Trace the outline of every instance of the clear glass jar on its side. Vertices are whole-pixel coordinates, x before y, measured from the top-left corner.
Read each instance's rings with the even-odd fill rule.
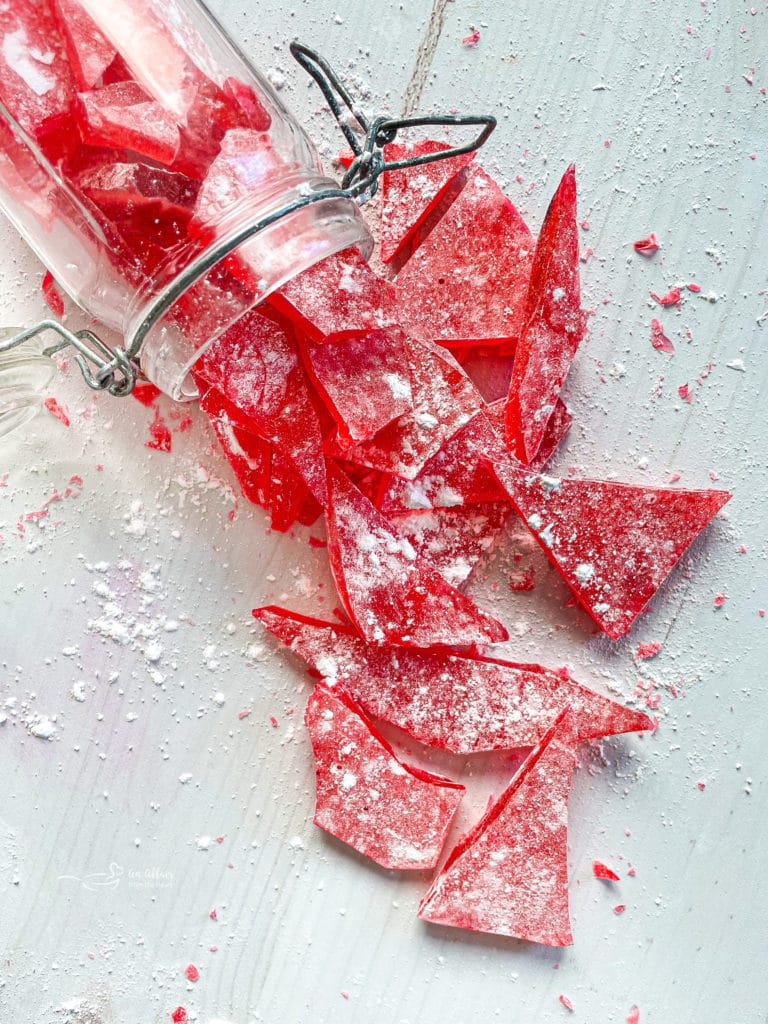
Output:
[[[341,196],[306,204],[236,245],[252,226],[296,201],[337,186],[324,175],[311,142],[268,84],[250,65],[198,0],[10,0],[0,15],[0,206],[67,293],[92,317],[123,335],[126,349],[141,335],[141,369],[157,386],[176,399],[196,397],[188,370],[203,349],[246,311],[292,277],[333,253],[356,244],[367,255],[372,244],[354,201]],[[147,315],[167,292],[176,295],[172,304],[147,330]]]

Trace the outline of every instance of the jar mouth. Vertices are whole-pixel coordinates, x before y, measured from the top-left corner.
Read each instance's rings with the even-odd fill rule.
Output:
[[[127,318],[126,351],[140,347],[135,354],[146,377],[177,401],[191,401],[199,396],[190,369],[203,353],[235,321],[299,273],[339,251],[355,246],[367,257],[374,246],[356,203],[340,193],[338,183],[321,176],[307,178],[306,173],[265,200],[263,193],[254,201],[243,203],[229,213],[223,227],[217,225],[216,237],[190,261],[186,257],[184,269],[174,277],[166,263],[167,281],[161,281],[160,293],[168,300],[159,302],[157,278],[134,300]],[[280,211],[296,205],[282,216]],[[252,229],[266,221],[254,234]]]

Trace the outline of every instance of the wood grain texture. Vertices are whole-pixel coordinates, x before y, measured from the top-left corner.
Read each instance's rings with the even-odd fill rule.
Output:
[[[260,512],[235,503],[232,480],[197,415],[167,456],[144,449],[149,411],[88,393],[70,365],[53,388],[72,416],[72,428],[42,417],[0,446],[0,840],[0,1020],[23,1024],[166,1024],[179,1004],[200,1024],[457,1024],[484,1019],[550,1024],[568,1016],[557,995],[569,995],[578,1020],[622,1024],[634,1003],[644,1024],[721,1020],[734,1024],[765,1024],[768,993],[764,960],[768,923],[763,851],[768,817],[765,745],[766,565],[766,239],[768,232],[765,140],[768,10],[741,3],[517,3],[459,0],[449,4],[417,106],[421,110],[490,110],[501,122],[482,158],[536,230],[564,166],[577,163],[583,232],[582,294],[595,312],[567,388],[576,423],[556,469],[662,484],[676,470],[685,486],[724,486],[736,493],[728,514],[702,538],[629,638],[615,645],[595,637],[542,562],[533,595],[508,591],[511,562],[500,554],[486,566],[471,591],[512,628],[508,656],[570,666],[576,677],[625,698],[653,680],[662,724],[654,736],[610,741],[585,751],[571,800],[570,870],[575,947],[560,951],[422,925],[414,914],[428,879],[401,878],[371,866],[312,827],[313,785],[309,746],[300,722],[307,690],[301,668],[262,638],[249,609],[270,601],[317,613],[336,604],[322,552],[309,547],[305,530],[283,538],[269,533]],[[283,94],[330,156],[342,147],[314,90],[290,67],[286,43],[297,35],[334,59],[371,110],[400,110],[435,8],[431,2],[258,4],[258,15],[231,0],[210,3],[259,66],[285,78]],[[406,754],[470,787],[453,834],[466,828],[510,775],[508,757],[430,757],[406,743]],[[0,322],[28,322],[42,314],[38,264],[4,224]],[[654,308],[647,292],[695,280],[709,299],[686,292],[680,311]],[[24,521],[75,474],[84,478],[81,497],[50,504],[47,519]],[[672,361],[649,346],[650,316],[659,316],[677,349]],[[631,242],[653,230],[663,247],[651,262],[633,254]],[[623,881],[610,887],[591,877],[595,857],[617,868]],[[656,660],[636,666],[632,655],[641,639],[665,644]],[[48,742],[29,734],[39,716],[55,716],[56,737]],[[474,49],[460,43],[474,25],[482,34]],[[690,406],[676,396],[685,381],[694,389]],[[182,975],[191,961],[201,970],[196,985]]]

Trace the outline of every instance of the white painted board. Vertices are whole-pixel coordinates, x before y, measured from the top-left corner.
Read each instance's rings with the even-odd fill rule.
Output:
[[[268,643],[252,623],[250,608],[272,600],[308,610],[335,604],[322,552],[310,547],[304,529],[285,537],[268,532],[263,513],[235,500],[232,478],[198,416],[167,456],[144,448],[150,414],[137,403],[92,396],[70,363],[52,388],[73,425],[41,417],[0,448],[0,1021],[23,1024],[161,1024],[181,1004],[194,1022],[226,1024],[430,1024],[492,1020],[547,1024],[569,1018],[559,994],[572,999],[574,1020],[623,1023],[634,1004],[643,1024],[702,1021],[759,1024],[768,1020],[765,745],[768,578],[766,571],[767,213],[768,11],[765,0],[594,4],[564,0],[344,3],[210,2],[258,66],[285,80],[284,94],[329,155],[341,146],[315,94],[290,65],[286,44],[295,35],[315,45],[347,73],[371,110],[399,111],[410,81],[409,110],[491,110],[501,121],[482,158],[536,229],[566,163],[577,162],[584,231],[583,294],[596,314],[567,386],[576,424],[557,464],[591,475],[662,484],[676,471],[683,486],[725,486],[736,494],[727,512],[697,544],[626,642],[596,640],[556,579],[541,565],[533,595],[508,591],[509,557],[496,556],[472,586],[512,627],[509,656],[571,666],[576,677],[634,701],[639,680],[655,680],[661,724],[655,736],[606,742],[585,752],[571,800],[570,872],[575,946],[563,951],[425,926],[414,915],[428,880],[381,872],[313,828],[312,760],[300,718],[308,689],[301,668]],[[41,316],[40,267],[4,225],[0,323],[27,323]],[[468,824],[509,772],[502,757],[426,761],[472,787],[455,832]],[[649,346],[650,292],[693,280],[703,289],[660,317],[677,348],[673,361]],[[610,888],[591,877],[594,857],[616,865],[624,880]],[[651,230],[662,240],[660,256],[644,262],[630,245]],[[663,642],[663,653],[638,669],[632,656],[640,640]],[[191,961],[201,970],[194,986],[182,974]],[[476,26],[482,35],[473,49],[460,42]],[[33,734],[47,721],[56,727],[49,741]],[[684,382],[694,390],[691,405],[677,397]],[[80,495],[44,505],[69,486]]]

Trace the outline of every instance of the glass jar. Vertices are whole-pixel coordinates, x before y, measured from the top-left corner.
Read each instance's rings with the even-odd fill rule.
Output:
[[[312,195],[338,186],[323,174],[314,146],[264,78],[245,59],[204,6],[196,0],[7,0],[0,12],[0,206],[70,297],[97,321],[123,334],[125,351],[141,338],[140,366],[147,378],[176,400],[197,397],[188,370],[205,347],[248,310],[295,275],[333,253],[356,244],[367,257],[372,244],[355,202],[341,195],[312,202]],[[303,200],[290,214],[270,222],[274,213]]]

